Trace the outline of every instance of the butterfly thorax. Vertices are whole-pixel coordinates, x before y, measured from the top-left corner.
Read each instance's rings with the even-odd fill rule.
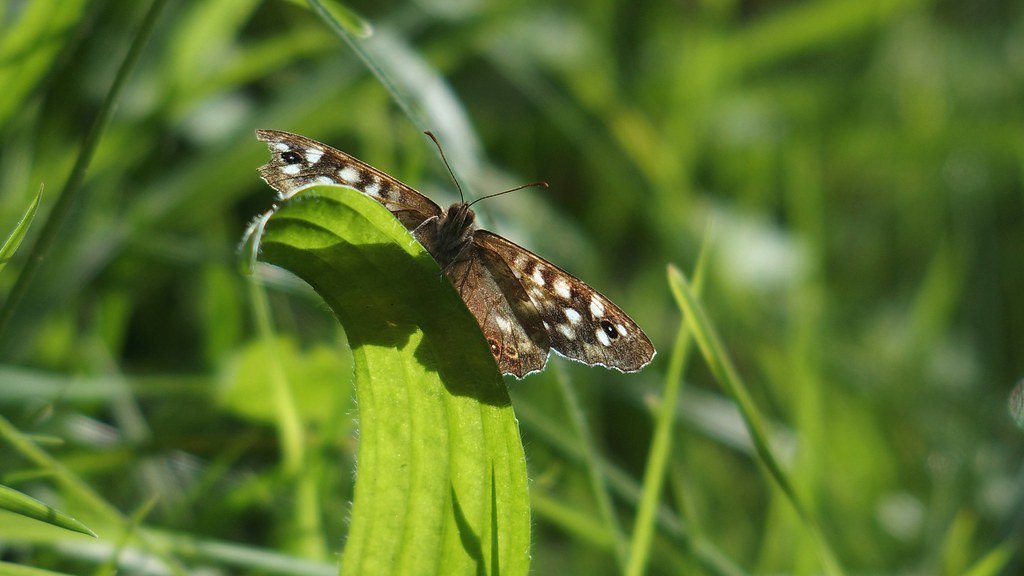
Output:
[[[443,270],[447,270],[451,264],[462,258],[467,257],[466,250],[472,242],[474,228],[475,215],[467,202],[459,202],[451,205],[442,215],[430,218],[425,221],[414,231],[414,235],[434,258]]]

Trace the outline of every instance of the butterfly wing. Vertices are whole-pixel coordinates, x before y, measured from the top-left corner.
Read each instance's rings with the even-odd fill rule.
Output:
[[[476,318],[485,336],[502,373],[514,375],[521,378],[527,374],[541,369],[546,362],[550,348],[549,337],[539,313],[525,289],[502,258],[488,250],[470,243],[463,257],[449,266],[447,275],[469,309]]]
[[[441,208],[425,196],[394,178],[341,151],[311,139],[284,131],[268,130],[256,130],[257,138],[267,143],[272,154],[271,161],[259,168],[260,176],[286,200],[303,187],[316,184],[338,184],[352,187],[382,203],[389,210],[410,230],[414,229],[427,219],[442,214]]]
[[[475,230],[474,245],[490,258],[498,258],[508,267],[538,312],[548,336],[551,348],[565,357],[591,365],[598,364],[625,372],[635,372],[650,362],[656,353],[652,343],[636,323],[612,302],[582,281],[526,249],[502,237],[485,230]]]

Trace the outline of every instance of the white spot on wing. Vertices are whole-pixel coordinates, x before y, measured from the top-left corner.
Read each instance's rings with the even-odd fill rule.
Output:
[[[576,336],[575,330],[567,324],[559,324],[557,328],[559,332],[565,336],[569,340],[575,340]]]
[[[532,278],[538,285],[543,286],[545,285],[545,281],[542,274],[542,267],[538,265],[535,268],[532,275]]]
[[[365,193],[374,197],[379,197],[380,187],[379,183],[374,179],[365,187]]]
[[[511,324],[508,319],[499,315],[495,315],[495,322],[501,330],[507,332],[511,328]]]
[[[287,175],[292,176],[298,175],[301,169],[301,164],[289,164],[281,167],[281,172]]]
[[[555,292],[561,297],[567,299],[571,298],[571,290],[570,286],[568,282],[562,278],[558,278],[554,281],[553,285]]]
[[[305,151],[305,158],[310,164],[314,164],[318,162],[322,156],[323,152],[319,150],[310,148]]]
[[[605,311],[603,303],[599,300],[596,294],[592,296],[590,306],[590,311],[593,316],[597,318],[603,317]]]
[[[345,182],[350,184],[354,184],[360,180],[359,172],[355,169],[349,166],[346,166],[338,171],[339,177]]]
[[[564,311],[567,318],[572,325],[577,325],[582,319],[581,314],[574,309],[566,307]]]
[[[599,328],[595,330],[596,337],[602,345],[606,346],[610,346],[611,342],[609,338],[605,333],[603,329]]]
[[[331,178],[327,176],[322,175],[317,177],[315,181],[319,184],[336,184],[336,181]]]
[[[625,336],[627,335],[627,331],[625,327],[621,324],[617,324],[616,327],[617,331],[621,334],[619,335]]]
[[[273,145],[276,150],[284,152],[284,151],[288,151],[291,147],[289,145],[281,142],[278,142],[273,144]]]
[[[542,321],[545,330],[550,331],[551,328],[550,327],[549,323],[546,321]]]

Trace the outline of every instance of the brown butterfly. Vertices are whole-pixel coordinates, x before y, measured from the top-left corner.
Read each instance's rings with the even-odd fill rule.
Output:
[[[301,188],[317,184],[337,184],[352,187],[385,205],[437,261],[479,323],[501,371],[519,377],[544,368],[550,348],[568,358],[590,365],[600,365],[631,373],[647,365],[656,354],[653,345],[637,324],[612,302],[585,283],[528,250],[496,234],[475,227],[473,210],[464,200],[453,204],[446,210],[407,185],[345,153],[308,138],[283,131],[256,130],[258,140],[267,142],[272,155],[270,162],[259,168],[260,176],[286,200]]]

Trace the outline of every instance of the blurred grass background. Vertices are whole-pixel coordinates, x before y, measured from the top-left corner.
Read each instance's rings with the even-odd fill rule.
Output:
[[[324,306],[293,278],[262,269],[282,349],[308,433],[308,465],[300,479],[284,473],[238,245],[248,221],[271,204],[272,194],[254,172],[267,156],[254,128],[295,131],[341,148],[421,189],[443,205],[457,197],[422,128],[436,132],[464,187],[475,197],[541,178],[552,185],[480,204],[484,224],[564,266],[613,298],[642,325],[662,352],[651,366],[633,377],[556,360],[547,371],[510,386],[526,445],[534,502],[533,571],[538,574],[617,574],[615,548],[630,538],[657,405],[681,316],[667,287],[666,263],[691,271],[707,234],[709,257],[703,304],[771,425],[773,443],[840,561],[849,573],[1012,574],[1024,569],[1024,442],[1007,411],[1009,391],[1024,374],[1024,5],[1006,1],[859,0],[574,2],[451,0],[346,3],[374,31],[359,44],[396,86],[390,90],[311,12],[287,1],[168,2],[96,150],[70,218],[0,339],[0,414],[44,447],[52,461],[32,461],[8,440],[0,445],[0,481],[80,517],[103,536],[116,514],[99,514],[97,501],[126,517],[143,510],[143,540],[121,556],[122,570],[160,573],[155,563],[219,573],[331,573],[344,540],[358,438],[344,334]],[[9,294],[149,4],[122,0],[15,0],[0,4],[0,237],[13,228],[43,181],[47,188],[26,244],[0,275],[0,296]],[[649,564],[649,573],[820,573],[815,543],[762,470],[736,410],[696,353],[688,364]],[[4,513],[0,518],[0,559],[75,574],[99,570],[117,549],[120,527],[96,541]],[[618,532],[603,518],[581,453],[593,443],[612,498]],[[591,437],[580,441],[559,390],[570,382],[578,395]],[[53,481],[67,472],[82,490]]]

